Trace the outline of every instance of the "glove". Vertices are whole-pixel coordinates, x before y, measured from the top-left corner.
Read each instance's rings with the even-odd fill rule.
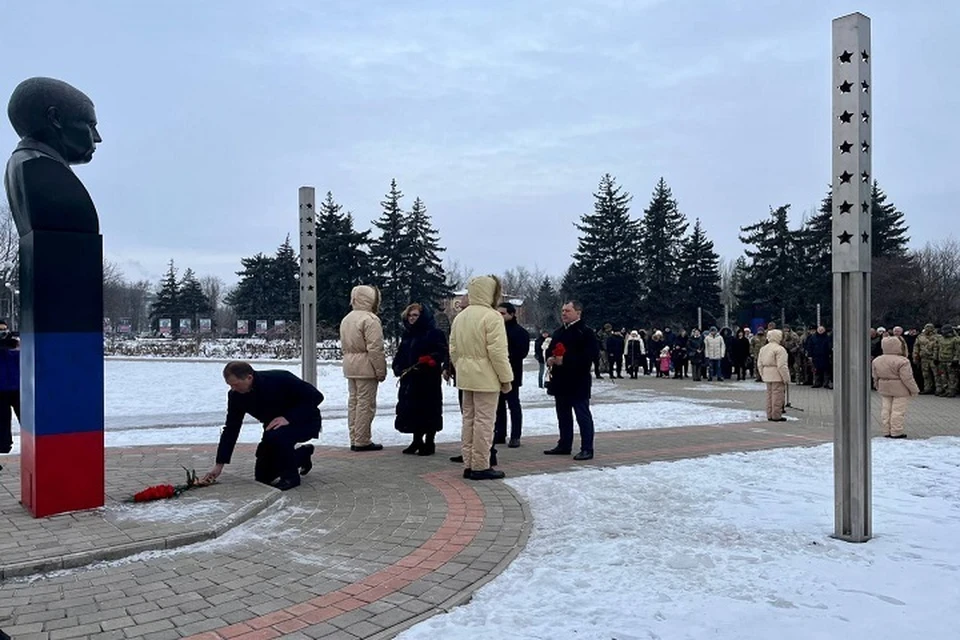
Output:
[[[502,394],[508,394],[511,392],[512,388],[512,384],[508,382],[501,384],[500,390]]]

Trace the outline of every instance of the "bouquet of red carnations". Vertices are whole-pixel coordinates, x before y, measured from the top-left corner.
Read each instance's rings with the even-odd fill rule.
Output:
[[[186,484],[176,486],[168,484],[155,485],[147,488],[135,494],[132,500],[134,502],[144,502],[167,499],[178,496],[189,489],[202,486],[207,486],[208,483],[204,483],[199,480],[195,471],[184,468],[186,475]]]

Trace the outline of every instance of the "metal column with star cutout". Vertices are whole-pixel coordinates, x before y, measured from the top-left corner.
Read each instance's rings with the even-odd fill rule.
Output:
[[[316,306],[317,298],[316,285],[317,281],[315,256],[316,252],[315,243],[316,223],[315,188],[303,186],[299,188],[300,271],[299,276],[300,294],[302,366],[302,379],[316,387],[317,381],[317,371]]]
[[[870,416],[871,370],[869,332],[871,301],[871,223],[872,143],[870,19],[863,14],[855,13],[834,19],[832,27],[832,233],[834,384],[835,537],[852,542],[866,542],[872,535]]]

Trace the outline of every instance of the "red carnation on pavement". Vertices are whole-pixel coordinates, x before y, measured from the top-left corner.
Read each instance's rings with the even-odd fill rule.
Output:
[[[172,485],[165,484],[149,487],[141,491],[134,495],[134,502],[142,502],[165,499],[168,499],[176,495],[176,488]]]

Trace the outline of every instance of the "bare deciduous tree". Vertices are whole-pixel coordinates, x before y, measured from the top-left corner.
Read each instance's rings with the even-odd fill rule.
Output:
[[[448,258],[444,267],[446,282],[449,288],[454,291],[464,289],[473,274],[473,270],[465,266],[458,260],[453,260]]]

